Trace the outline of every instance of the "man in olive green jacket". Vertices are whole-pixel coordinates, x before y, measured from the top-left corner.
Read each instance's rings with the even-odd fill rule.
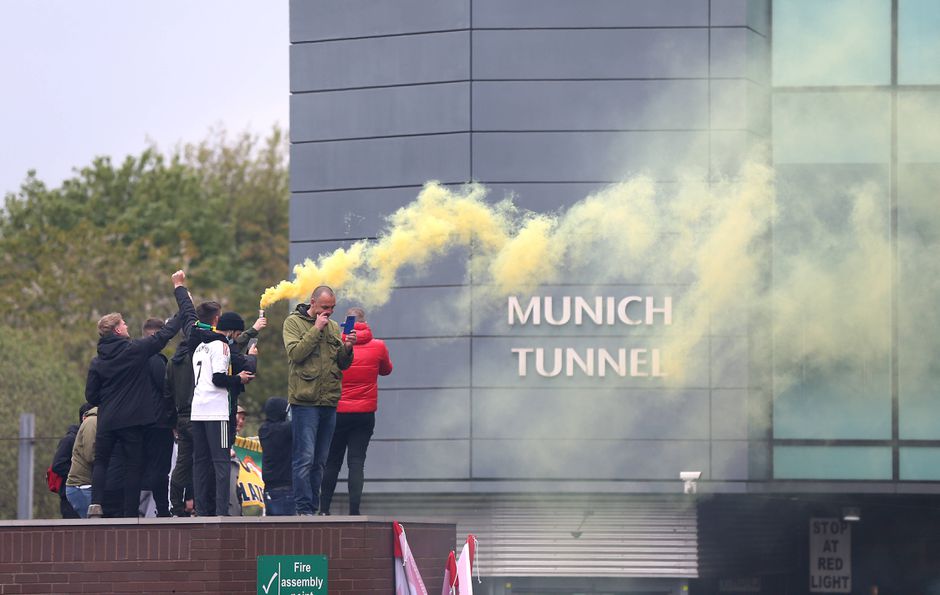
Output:
[[[336,408],[341,392],[342,370],[348,369],[353,360],[353,348],[356,338],[354,331],[342,339],[338,323],[329,319],[337,302],[333,290],[326,286],[319,286],[312,292],[310,304],[299,304],[283,323],[283,338],[289,361],[288,396],[290,405],[293,438],[292,455],[292,480],[296,511],[300,515],[312,515],[318,510],[320,485],[335,426]]]
[[[87,510],[91,500],[92,471],[94,462],[96,433],[97,433],[97,407],[92,407],[85,413],[74,442],[69,473],[64,487],[67,498],[81,518],[87,518]]]

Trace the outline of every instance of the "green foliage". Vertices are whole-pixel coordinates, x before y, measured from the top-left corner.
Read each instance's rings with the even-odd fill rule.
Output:
[[[35,413],[35,430],[34,501],[34,514],[42,519],[59,515],[59,496],[48,491],[45,481],[45,471],[51,464],[59,439],[64,436],[69,425],[78,423],[78,408],[84,401],[84,371],[75,366],[63,364],[55,340],[42,334],[25,329],[6,329],[0,336],[0,383],[0,408],[4,413],[0,418],[0,477],[8,478],[7,498],[0,499],[0,519],[16,518],[16,486],[18,455],[19,420],[22,413]]]
[[[95,352],[97,319],[109,312],[122,312],[134,337],[147,317],[169,318],[176,310],[170,274],[184,268],[195,301],[216,300],[227,310],[239,311],[249,325],[255,322],[261,291],[288,276],[288,184],[285,138],[277,128],[264,140],[245,133],[230,140],[223,131],[165,156],[153,147],[118,164],[100,156],[56,188],[49,188],[30,171],[19,192],[8,194],[0,214],[0,319],[5,334],[42,346],[42,358],[29,358],[66,376],[80,387],[72,411],[82,399],[85,370]],[[259,374],[241,400],[257,424],[263,401],[269,396],[286,394],[287,363],[279,333],[288,307],[283,302],[267,310],[268,325],[259,338]],[[39,375],[52,373],[30,366],[20,371],[20,388],[8,393],[5,378],[2,397],[15,411],[36,411],[38,427],[54,422],[50,436],[63,435],[68,423],[48,414],[65,398]],[[16,459],[15,442],[0,441],[4,460]],[[22,352],[16,343],[13,351],[5,351],[5,361],[17,363]],[[3,428],[0,438],[16,437],[17,428]]]

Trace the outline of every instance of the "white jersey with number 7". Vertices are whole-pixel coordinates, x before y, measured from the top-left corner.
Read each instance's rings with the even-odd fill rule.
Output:
[[[191,412],[191,421],[222,421],[230,419],[228,388],[216,386],[212,380],[213,374],[218,373],[228,374],[230,365],[230,353],[228,343],[224,340],[218,340],[199,344],[194,351],[192,360],[195,383]]]

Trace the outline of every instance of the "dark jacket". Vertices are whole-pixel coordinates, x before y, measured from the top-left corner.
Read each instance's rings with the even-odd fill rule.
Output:
[[[377,376],[390,374],[393,368],[386,345],[382,340],[374,339],[372,332],[367,323],[358,321],[355,325],[356,337],[355,358],[350,367],[342,373],[342,382],[341,397],[337,407],[337,413],[368,413],[377,411]]]
[[[177,417],[175,404],[173,400],[165,397],[165,385],[168,360],[162,353],[157,353],[150,358],[148,363],[151,383],[155,422],[157,427],[170,429],[175,427]]]
[[[288,400],[278,397],[273,397],[268,399],[264,406],[264,412],[266,419],[261,425],[259,431],[259,436],[262,446],[262,474],[266,489],[288,486],[292,486],[292,469],[291,464],[292,442],[292,434],[291,423],[287,418]]]
[[[53,471],[65,480],[68,478],[71,465],[72,451],[79,427],[78,425],[70,425],[66,434],[59,442],[51,466]],[[66,486],[64,480],[59,492],[60,502],[60,512],[63,518],[79,518],[79,516],[68,501],[66,497]]]
[[[100,338],[98,344],[98,356],[92,360],[86,382],[86,401],[99,407],[98,431],[150,424],[155,421],[149,361],[152,356],[160,352],[179,329],[182,317],[178,316],[171,319],[166,326],[151,336],[135,339],[130,339],[112,334]],[[181,313],[187,313],[194,310],[186,288],[181,286],[175,289],[174,293]]]
[[[174,403],[179,418],[190,419],[192,401],[195,381],[192,362],[192,353],[189,348],[188,337],[181,341],[173,357],[167,364],[164,386],[164,398]],[[184,333],[188,333],[189,329],[184,327]]]
[[[174,426],[178,416],[189,420],[194,387],[194,380],[191,352],[189,343],[192,330],[196,321],[195,309],[191,312],[181,313],[181,330],[183,335],[171,360],[167,362],[163,390],[166,408],[172,403],[175,410],[174,419]]]

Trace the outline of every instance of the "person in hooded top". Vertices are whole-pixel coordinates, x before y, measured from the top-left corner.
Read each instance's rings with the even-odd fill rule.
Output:
[[[337,407],[336,426],[332,440],[322,484],[321,511],[328,515],[337,480],[345,456],[348,464],[349,515],[359,515],[364,481],[364,464],[369,443],[374,430],[378,396],[377,377],[391,374],[393,367],[386,344],[381,340],[374,338],[362,308],[354,307],[347,310],[347,316],[355,316],[356,356],[349,368],[343,372],[341,396]]]
[[[265,508],[267,516],[292,516],[295,511],[295,506],[292,485],[292,468],[291,464],[292,436],[291,422],[288,418],[289,403],[286,399],[279,397],[270,397],[264,405],[265,421],[260,425],[259,433],[262,449],[262,475],[265,487]]]
[[[249,332],[245,331],[245,324],[243,318],[236,312],[223,312],[219,318],[216,331],[225,336],[231,353],[246,354]],[[245,385],[240,383],[229,388],[229,442],[233,445],[237,432],[237,412],[239,396],[245,391]],[[234,363],[241,360],[234,360],[231,372],[235,376],[243,370]],[[257,373],[257,368],[248,366],[247,370],[253,374]],[[246,359],[244,365],[251,366],[251,361]],[[253,349],[253,354],[257,356],[257,345]],[[257,338],[257,331],[252,335]],[[264,317],[258,320],[263,321]],[[255,330],[252,326],[251,330]]]
[[[88,511],[88,518],[100,518],[103,513],[102,507],[108,467],[112,453],[116,447],[122,448],[125,456],[124,494],[122,512],[124,516],[137,518],[140,496],[144,429],[155,421],[150,373],[150,357],[161,351],[178,331],[185,316],[177,316],[153,335],[136,339],[130,339],[127,325],[120,313],[109,313],[98,321],[99,338],[96,356],[90,364],[86,384],[86,401],[98,407],[98,422],[95,446],[95,460],[92,478],[92,496]],[[180,270],[173,274],[174,293],[180,313],[184,314],[194,308],[185,284],[185,273]]]
[[[70,456],[70,466],[63,491],[78,517],[87,518],[87,511],[91,501],[92,470],[94,461],[94,446],[97,429],[97,408],[85,403],[82,407],[82,422],[75,436]]]
[[[190,418],[194,386],[194,380],[190,339],[195,321],[195,311],[193,317],[183,322],[182,331],[183,336],[173,356],[167,363],[164,384],[164,400],[174,404],[176,409],[175,434],[177,453],[170,480],[169,497],[171,514],[175,516],[190,516],[194,508],[192,467],[193,463],[193,443]]]
[[[84,502],[84,507],[80,510],[67,498],[67,480],[71,471],[72,453],[80,427],[88,411],[93,406],[84,402],[79,409],[79,425],[70,425],[65,436],[58,443],[51,467],[53,471],[63,479],[63,484],[60,488],[58,493],[60,497],[60,513],[63,518],[80,518],[85,516],[90,499]],[[89,466],[88,493],[90,497],[90,468]]]
[[[169,474],[171,469],[174,437],[173,431],[177,418],[175,402],[165,395],[165,385],[168,361],[162,352],[152,355],[149,361],[155,422],[146,428],[144,436],[144,452],[145,460],[142,484],[142,489],[151,491],[157,517],[170,517],[168,494]],[[157,318],[149,318],[144,324],[142,330],[144,336],[152,335],[165,326],[165,322]],[[181,322],[181,326],[194,324],[196,314],[192,312],[192,319]]]

